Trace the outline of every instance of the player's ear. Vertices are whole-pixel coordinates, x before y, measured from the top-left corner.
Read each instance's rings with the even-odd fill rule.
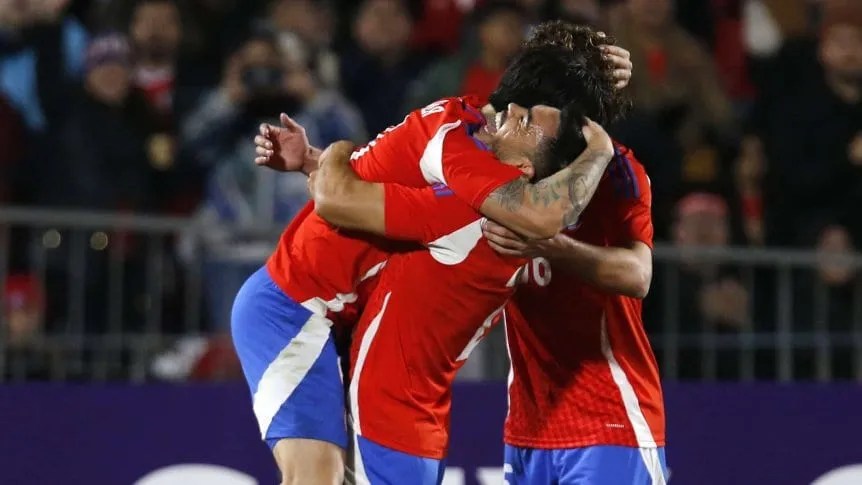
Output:
[[[535,174],[535,167],[531,160],[525,157],[521,157],[518,161],[515,166],[525,174],[530,181],[534,178]]]

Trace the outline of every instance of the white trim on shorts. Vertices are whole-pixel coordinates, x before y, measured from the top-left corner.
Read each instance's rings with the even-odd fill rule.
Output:
[[[639,451],[648,472],[651,478],[652,485],[667,485],[667,480],[665,476],[658,450],[657,448],[639,448]]]
[[[266,439],[267,432],[275,416],[281,407],[290,397],[306,376],[322,352],[330,336],[330,320],[313,313],[299,331],[268,366],[262,375],[253,398],[253,409],[263,439]]]

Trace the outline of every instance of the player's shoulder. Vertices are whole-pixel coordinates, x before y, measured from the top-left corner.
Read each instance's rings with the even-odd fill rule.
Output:
[[[644,166],[640,161],[633,150],[618,141],[614,140],[614,150],[615,158],[620,161],[629,163],[635,172],[646,173],[646,170]]]
[[[608,180],[614,184],[616,193],[620,194],[633,198],[641,198],[645,195],[648,195],[651,190],[651,182],[644,166],[638,159],[633,151],[626,146],[614,140],[614,156],[608,168]]]
[[[462,122],[468,124],[481,124],[485,122],[485,119],[481,112],[481,106],[479,106],[478,98],[471,96],[463,96],[459,97],[448,97],[439,99],[413,112],[418,118],[428,123],[443,124],[441,123]]]

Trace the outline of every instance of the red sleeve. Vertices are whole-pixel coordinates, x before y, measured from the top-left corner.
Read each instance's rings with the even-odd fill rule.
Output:
[[[437,199],[433,187],[413,188],[387,182],[384,186],[385,192],[385,229],[386,237],[394,239],[415,241],[423,243],[433,240],[433,227],[431,226],[435,213],[439,214],[436,203]]]
[[[442,185],[420,188],[414,188],[393,184],[384,184],[385,194],[385,226],[386,238],[414,241],[427,244],[481,217],[473,209],[457,198],[449,188]]]
[[[502,163],[479,142],[467,133],[467,126],[461,122],[456,122],[444,126],[438,134],[443,139],[439,141],[432,139],[419,164],[427,180],[441,183],[451,188],[457,197],[466,202],[474,209],[478,210],[489,194],[498,188],[515,180],[523,175],[519,169]],[[432,146],[436,141],[438,146]]]
[[[617,207],[619,220],[622,222],[619,228],[620,239],[627,243],[638,241],[642,242],[652,249],[654,245],[653,240],[654,232],[651,214],[651,192],[650,181],[643,167],[634,157],[630,150],[624,147],[618,146],[618,157],[623,157],[617,168],[625,172],[621,175],[629,180],[630,191]]]

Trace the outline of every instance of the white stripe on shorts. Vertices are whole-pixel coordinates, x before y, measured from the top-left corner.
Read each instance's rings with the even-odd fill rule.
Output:
[[[330,336],[330,324],[329,320],[313,313],[296,336],[290,341],[269,365],[263,374],[253,397],[253,409],[262,437],[265,439],[269,427],[276,414],[283,404],[292,394],[305,377],[322,352]]]
[[[666,485],[667,481],[665,477],[658,450],[657,448],[640,448],[639,450],[647,470],[651,478],[651,485]]]

